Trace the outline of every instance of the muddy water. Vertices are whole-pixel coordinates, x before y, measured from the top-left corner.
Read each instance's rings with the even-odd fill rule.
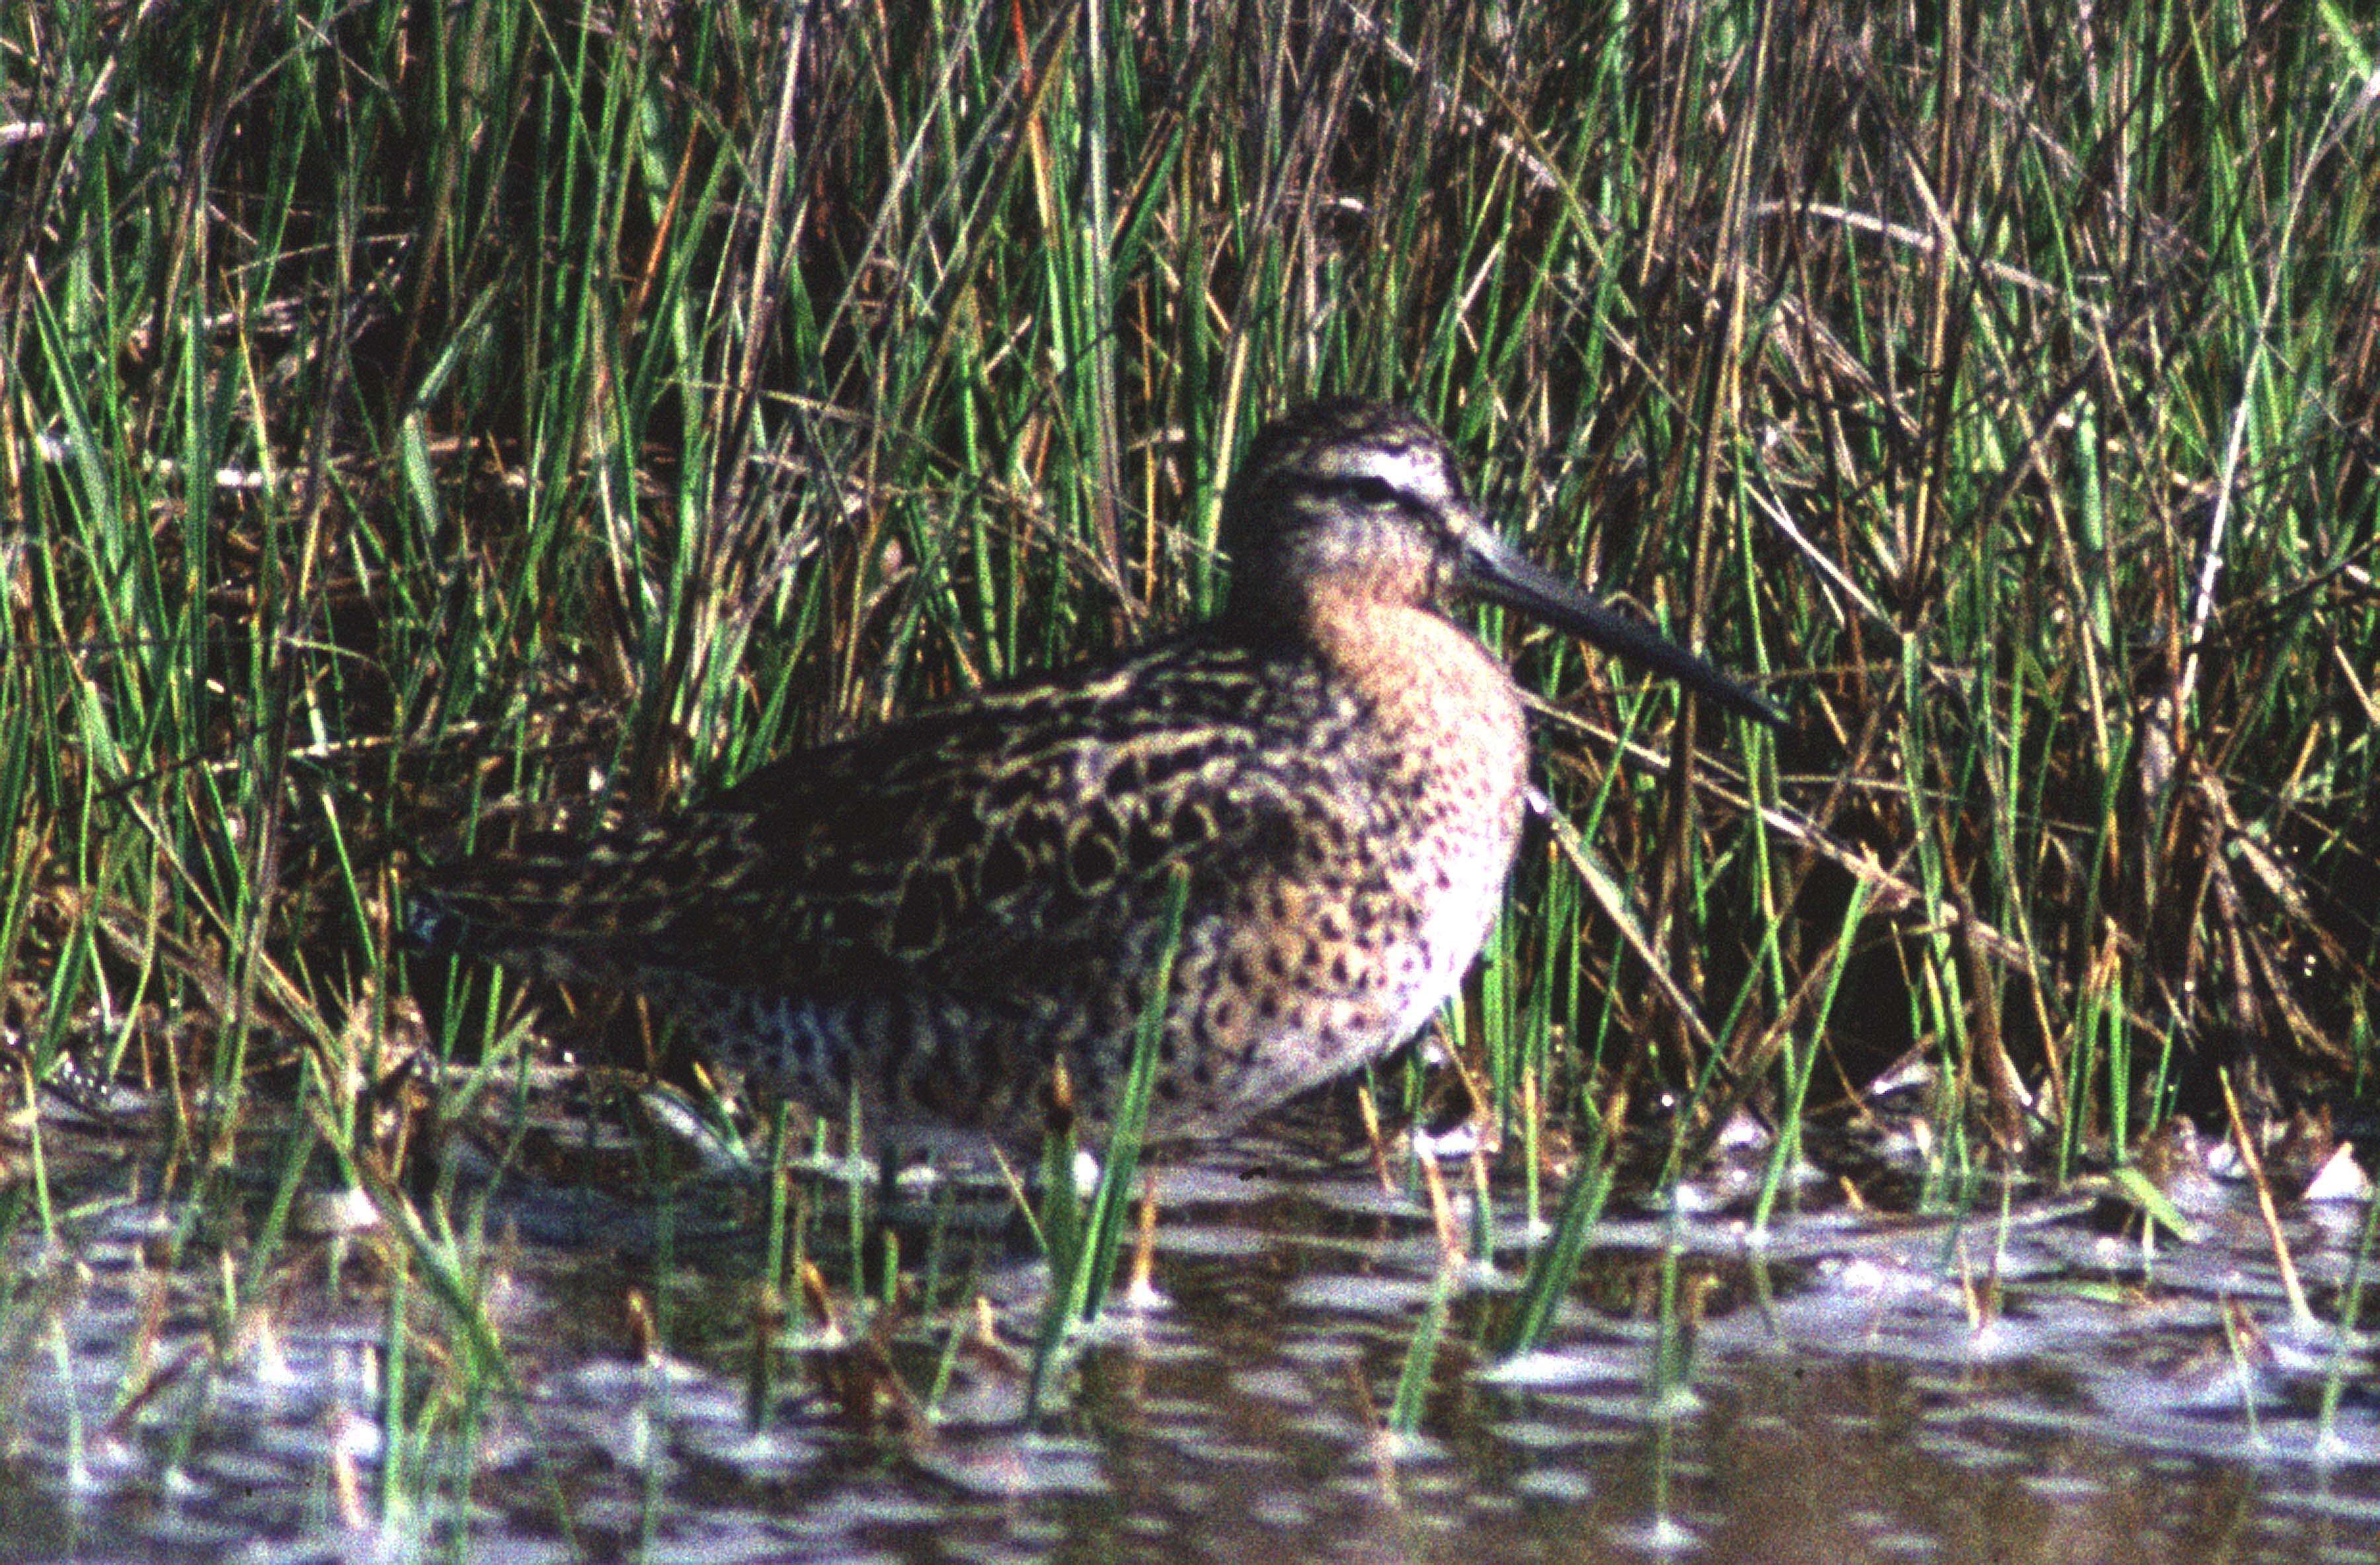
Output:
[[[2369,1559],[2380,1547],[2380,1425],[2369,1344],[2335,1325],[2363,1218],[2360,1204],[2299,1203],[2282,1221],[2313,1316],[2299,1319],[2246,1186],[2203,1181],[2188,1199],[2192,1242],[2151,1235],[2123,1204],[2092,1191],[1991,1190],[1963,1218],[1852,1213],[1821,1181],[1759,1242],[1721,1194],[1693,1191],[1694,1216],[1618,1203],[1540,1349],[1513,1360],[1487,1351],[1529,1256],[1518,1190],[1496,1185],[1492,1226],[1457,1200],[1456,1232],[1494,1256],[1450,1261],[1418,1183],[1384,1191],[1370,1167],[1242,1146],[1162,1171],[1150,1290],[1083,1341],[1062,1411],[1027,1422],[1026,1365],[1044,1276],[1012,1230],[959,1206],[904,1229],[907,1302],[872,1311],[836,1283],[833,1323],[793,1318],[760,1335],[757,1195],[699,1179],[662,1193],[511,1172],[453,1185],[444,1209],[479,1224],[467,1274],[512,1380],[489,1368],[419,1256],[387,1228],[294,1219],[269,1253],[256,1247],[288,1162],[267,1138],[234,1197],[154,1196],[167,1174],[120,1146],[78,1157],[63,1130],[48,1136],[49,1216],[13,1180],[0,1307],[0,1559],[838,1559],[2081,1561]],[[1451,1303],[1414,1432],[1386,1427],[1419,1323],[1439,1295]],[[930,1250],[946,1302],[917,1302],[917,1268]],[[814,1242],[848,1232],[831,1182]]]

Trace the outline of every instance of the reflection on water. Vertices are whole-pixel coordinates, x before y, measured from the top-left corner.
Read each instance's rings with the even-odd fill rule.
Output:
[[[1482,1346],[1526,1262],[1519,1219],[1499,1210],[1495,1266],[1469,1265],[1416,1434],[1390,1436],[1385,1412],[1445,1256],[1418,1191],[1382,1192],[1368,1166],[1326,1166],[1244,1147],[1161,1171],[1153,1305],[1111,1315],[1086,1343],[1064,1414],[1024,1426],[1025,1366],[1042,1277],[1013,1231],[943,1210],[937,1257],[950,1300],[861,1308],[838,1282],[835,1322],[788,1320],[759,1380],[759,1197],[747,1189],[687,1184],[675,1201],[529,1178],[459,1184],[448,1209],[483,1237],[458,1251],[511,1377],[456,1375],[474,1350],[453,1308],[390,1231],[288,1230],[268,1255],[250,1242],[279,1173],[268,1146],[257,1192],[199,1215],[186,1195],[156,1200],[157,1171],[53,1146],[51,1234],[18,1181],[0,1306],[0,1560],[379,1559],[452,1547],[468,1559],[1378,1560],[2030,1560],[2365,1559],[2380,1544],[2380,1464],[2367,1346],[2327,1325],[2352,1265],[2361,1209],[2308,1207],[2284,1219],[2318,1319],[2296,1322],[2252,1200],[2222,1187],[2194,1198],[2195,1243],[2156,1242],[2093,1199],[2024,1193],[1961,1221],[1813,1211],[1789,1218],[1756,1246],[1725,1207],[1684,1217],[1616,1208],[1540,1351],[1499,1363]],[[1650,1404],[1665,1256],[1691,1345],[1683,1392]]]

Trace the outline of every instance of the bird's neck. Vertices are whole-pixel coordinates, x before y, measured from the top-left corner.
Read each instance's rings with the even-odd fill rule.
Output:
[[[1526,730],[1519,696],[1504,666],[1470,635],[1432,606],[1334,590],[1326,586],[1307,591],[1300,605],[1299,629],[1338,682],[1375,714],[1389,732],[1402,732],[1411,742],[1474,752],[1493,770],[1519,771],[1524,763]]]

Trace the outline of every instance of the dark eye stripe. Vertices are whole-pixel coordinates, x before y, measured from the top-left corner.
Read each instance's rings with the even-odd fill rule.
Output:
[[[1400,490],[1388,479],[1373,475],[1364,475],[1342,479],[1344,489],[1355,499],[1368,504],[1387,504],[1400,503],[1403,498]]]

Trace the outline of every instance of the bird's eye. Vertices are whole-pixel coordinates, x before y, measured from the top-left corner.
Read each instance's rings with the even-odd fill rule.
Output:
[[[1366,504],[1383,505],[1396,503],[1401,498],[1397,487],[1387,479],[1377,476],[1366,475],[1350,478],[1345,480],[1347,491],[1357,500]]]

